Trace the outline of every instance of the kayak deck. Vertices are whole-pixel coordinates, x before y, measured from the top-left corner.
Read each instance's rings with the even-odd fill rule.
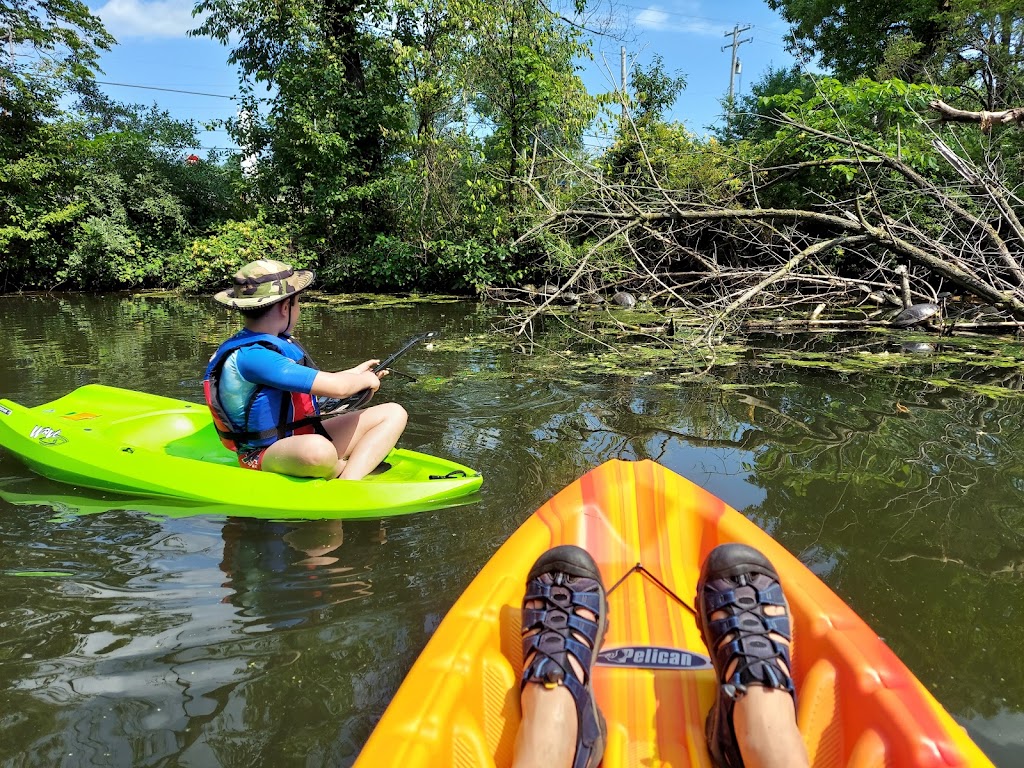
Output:
[[[8,400],[0,400],[0,442],[42,475],[84,487],[283,512],[323,513],[333,517],[369,517],[415,511],[465,497],[479,489],[483,479],[478,472],[457,463],[413,451],[393,449],[380,470],[359,481],[300,478],[239,468],[235,454],[221,444],[206,405],[102,385],[86,385],[52,402],[28,409]]]
[[[518,680],[522,664],[520,609],[526,574],[537,556],[555,544],[576,544],[588,550],[600,567],[609,595],[609,627],[601,656],[607,660],[631,655],[647,662],[642,669],[602,663],[592,672],[595,695],[609,727],[603,766],[710,766],[704,739],[704,721],[718,688],[696,625],[693,604],[700,564],[717,544],[743,541],[764,551],[779,571],[791,608],[794,629],[793,670],[799,697],[798,721],[813,766],[929,768],[992,765],[968,737],[882,641],[858,616],[795,558],[751,522],[699,487],[654,463],[610,461],[566,488],[528,519],[496,553],[460,597],[420,655],[357,760],[357,768],[384,766],[510,766],[520,716]],[[689,661],[685,668],[664,668],[672,659]],[[654,645],[666,650],[636,650]]]

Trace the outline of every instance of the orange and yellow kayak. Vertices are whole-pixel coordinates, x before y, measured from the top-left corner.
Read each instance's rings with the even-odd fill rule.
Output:
[[[588,549],[599,565],[609,593],[609,629],[593,679],[597,701],[609,725],[604,767],[710,766],[704,739],[704,721],[718,688],[695,622],[692,604],[701,563],[716,544],[741,541],[761,549],[776,566],[789,600],[794,624],[793,669],[799,697],[798,721],[813,766],[928,768],[993,765],[954,720],[875,633],[821,581],[767,534],[714,496],[654,462],[609,461],[569,486],[533,514],[500,548],[456,602],[412,668],[357,760],[357,768],[440,766],[509,766],[520,717],[518,680],[521,667],[520,612],[525,576],[537,556],[553,545],[572,543]]]

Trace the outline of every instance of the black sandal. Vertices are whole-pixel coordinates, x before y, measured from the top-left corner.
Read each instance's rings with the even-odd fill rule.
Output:
[[[597,707],[591,685],[591,669],[604,638],[607,625],[607,607],[605,591],[597,565],[586,551],[573,545],[564,545],[548,550],[535,563],[528,575],[522,611],[522,623],[524,670],[521,680],[521,690],[529,683],[541,684],[549,688],[565,685],[575,701],[578,720],[577,741],[573,768],[596,768],[603,755],[607,731],[604,719]],[[569,660],[573,656],[582,670],[583,680],[578,679]],[[577,613],[580,608],[591,611],[596,617],[596,622]],[[542,601],[542,608],[527,608],[532,601]]]
[[[748,686],[755,685],[788,691],[796,705],[796,695],[791,675],[790,644],[792,638],[788,610],[777,572],[765,556],[751,547],[741,544],[725,544],[715,548],[704,563],[697,587],[696,605],[699,628],[713,662],[720,684],[719,694],[706,720],[706,735],[712,762],[721,768],[742,768],[743,762],[734,734],[733,713],[735,702],[745,694]],[[786,612],[776,616],[767,615],[763,609],[768,606],[782,607]],[[725,610],[727,617],[711,620],[711,615]],[[785,638],[786,642],[779,642],[773,635]],[[736,667],[726,679],[730,666]]]

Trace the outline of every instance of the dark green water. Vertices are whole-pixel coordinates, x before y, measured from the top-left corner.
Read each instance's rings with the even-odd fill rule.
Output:
[[[401,446],[455,458],[486,473],[478,504],[381,521],[278,523],[214,514],[169,518],[157,508],[33,477],[10,453],[0,450],[0,489],[16,502],[0,501],[0,766],[331,766],[351,763],[417,654],[459,593],[495,549],[542,501],[608,457],[653,459],[701,484],[760,524],[803,560],[874,627],[1000,767],[1024,765],[1024,496],[1024,398],[994,399],[881,376],[852,378],[812,371],[737,366],[674,389],[657,377],[578,376],[564,380],[532,359],[481,348],[472,337],[488,331],[492,311],[469,302],[352,310],[313,305],[305,310],[299,336],[324,367],[339,368],[386,353],[415,331],[440,329],[449,341],[434,351],[419,350],[401,363],[419,382],[389,378],[380,395],[404,403],[412,418]],[[205,301],[157,297],[0,297],[0,395],[31,406],[95,381],[199,401],[201,369],[218,341],[236,329],[231,317]]]

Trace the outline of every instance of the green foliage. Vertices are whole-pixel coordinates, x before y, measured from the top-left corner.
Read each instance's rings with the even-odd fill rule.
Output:
[[[67,236],[86,206],[67,191],[76,185],[80,172],[73,159],[81,125],[72,118],[61,115],[59,102],[66,94],[87,90],[100,52],[114,42],[84,3],[74,0],[9,0],[0,12],[6,37],[26,55],[0,57],[0,79],[5,85],[0,91],[0,248],[5,256],[0,267],[0,280],[5,288],[20,287],[30,282],[38,268],[52,275],[64,255],[59,239]]]
[[[693,136],[679,123],[665,123],[664,114],[676,101],[686,85],[686,77],[678,71],[672,74],[666,73],[661,55],[655,55],[648,66],[637,65],[631,79],[632,94],[628,106],[628,120],[620,122],[614,144],[605,152],[602,163],[609,175],[628,183],[662,183],[675,188],[675,183],[688,184],[681,174],[675,172],[688,163],[694,149]]]
[[[777,131],[777,126],[772,120],[778,109],[773,98],[797,92],[801,95],[815,93],[814,79],[802,73],[796,66],[786,69],[779,69],[769,66],[761,77],[751,87],[749,93],[743,95],[731,105],[725,104],[729,117],[724,127],[717,127],[712,131],[721,141],[728,142],[745,139],[757,141],[769,139]]]
[[[77,288],[107,289],[164,284],[168,259],[183,249],[193,233],[229,216],[235,205],[234,181],[239,174],[212,158],[194,165],[184,162],[186,148],[197,143],[194,125],[170,119],[164,112],[114,104],[95,97],[83,100],[81,108],[90,110],[80,118],[40,122],[17,144],[18,154],[0,161],[0,245],[8,255],[1,270],[8,287],[61,285]]]
[[[704,202],[722,202],[728,198],[737,185],[735,170],[728,161],[728,155],[721,153],[721,146],[715,138],[706,140],[698,138],[681,123],[667,123],[656,121],[643,125],[637,125],[634,134],[618,138],[602,158],[605,173],[626,183],[645,185],[657,184],[665,188],[689,195]]]
[[[498,244],[515,237],[517,216],[534,203],[517,178],[529,171],[542,178],[558,152],[580,152],[582,132],[597,110],[577,75],[577,58],[588,53],[578,33],[537,0],[373,0],[355,7],[331,0],[295,0],[271,5],[262,0],[203,0],[196,7],[206,17],[197,31],[233,46],[229,60],[239,65],[249,113],[231,126],[240,143],[261,156],[257,181],[261,204],[292,225],[303,250],[317,254],[320,271],[331,284],[401,289],[425,280],[467,290],[519,273],[521,256]],[[260,112],[253,94],[260,83],[274,91],[271,106]]]
[[[81,174],[72,161],[70,151],[77,145],[79,125],[67,120],[33,123],[17,142],[8,143],[0,160],[0,249],[5,254],[0,270],[5,289],[18,288],[30,283],[37,273],[54,275],[63,258],[62,241],[66,240],[85,211],[86,204],[68,193],[68,188],[74,188]]]
[[[958,88],[969,108],[993,110],[1017,107],[1024,101],[1024,7],[1015,0],[951,0],[945,6],[940,18],[946,32],[931,63],[938,82]]]
[[[939,4],[931,0],[908,0],[898,3],[881,3],[876,0],[855,0],[840,4],[825,0],[767,0],[791,26],[788,38],[790,50],[806,61],[818,60],[845,83],[867,76],[882,80],[896,77],[910,81],[935,83],[962,88],[965,97],[975,101],[973,108],[996,109],[1016,106],[1024,95],[1024,7],[1016,0],[951,0]]]
[[[666,72],[662,56],[656,53],[647,67],[639,65],[632,71],[631,84],[633,92],[633,105],[631,110],[634,121],[638,123],[647,123],[657,120],[663,120],[664,111],[672,107],[687,84],[686,77],[680,71],[670,74]]]
[[[379,233],[372,244],[350,255],[343,261],[338,261],[324,269],[324,284],[344,290],[407,290],[422,284],[424,268],[423,260],[415,247],[410,245],[400,238]]]
[[[518,284],[522,280],[523,270],[517,263],[514,252],[508,246],[489,240],[480,241],[470,238],[459,242],[440,240],[430,243],[429,248],[436,277],[441,285],[451,285],[457,290],[470,290],[477,294],[487,286]]]
[[[394,50],[387,36],[374,31],[389,19],[389,6],[384,0],[350,3],[333,0],[298,0],[270,5],[262,0],[201,0],[195,9],[205,18],[197,32],[234,46],[228,60],[238,65],[246,98],[246,117],[229,125],[236,139],[252,153],[261,155],[256,182],[263,204],[276,210],[279,217],[293,223],[305,239],[323,241],[326,252],[348,252],[360,249],[391,228],[390,212],[386,202],[390,185],[380,183],[402,147],[409,112],[402,99]],[[261,111],[253,94],[257,84],[273,91],[270,108]]]
[[[0,246],[5,256],[0,268],[4,288],[59,285],[105,289],[160,283],[167,254],[181,249],[193,227],[202,227],[229,214],[235,191],[215,159],[194,168],[184,164],[185,148],[197,145],[195,126],[170,119],[165,113],[115,104],[98,95],[92,80],[99,52],[115,42],[79,0],[13,0],[0,13],[15,45],[33,49],[35,54],[0,62],[0,75],[7,85],[0,94]],[[74,93],[81,98],[74,111],[62,109],[61,100]]]
[[[899,3],[881,3],[876,0],[853,0],[840,4],[825,0],[767,0],[769,7],[777,11],[791,26],[787,41],[792,51],[806,61],[818,60],[842,80],[848,81],[872,74],[884,58],[887,45],[893,41],[911,38],[922,45],[914,61],[922,61],[940,42],[945,29],[939,18],[939,11],[934,0],[905,0]]]
[[[87,5],[79,0],[6,0],[0,10],[0,20],[5,40],[19,49],[29,49],[32,55],[0,56],[0,78],[6,85],[0,92],[0,108],[5,118],[13,118],[13,122],[38,120],[43,115],[51,116],[57,113],[57,99],[68,91],[79,92],[87,88],[98,67],[99,50],[108,50],[115,41],[104,29],[99,18],[92,15]],[[9,127],[2,135],[10,136]]]
[[[509,235],[516,236],[515,221],[508,215],[531,204],[526,190],[516,179],[527,174],[542,177],[560,152],[573,154],[582,150],[582,133],[597,114],[597,101],[589,96],[577,73],[577,60],[590,54],[577,28],[568,26],[539,0],[500,0],[489,2],[464,0],[463,8],[473,23],[469,44],[468,86],[472,94],[472,109],[490,129],[483,144],[486,172],[502,181],[487,203],[505,209]]]
[[[271,224],[260,218],[240,221],[230,220],[216,226],[212,234],[195,240],[171,261],[168,267],[167,277],[170,283],[190,292],[202,292],[220,288],[227,284],[241,266],[256,259],[267,258],[286,262],[297,268],[309,268],[314,265],[312,257],[297,250],[294,237],[288,227]]]
[[[820,78],[814,82],[814,90],[809,94],[801,87],[788,93],[764,98],[763,107],[780,112],[800,123],[866,143],[901,159],[920,170],[934,170],[939,166],[930,145],[932,135],[923,119],[930,101],[942,96],[944,92],[934,86],[914,85],[898,80],[878,82],[862,78],[848,86],[833,78]],[[793,143],[797,154],[808,158],[835,155],[848,156],[851,150],[800,133],[800,128],[788,127],[778,133],[777,141]]]
[[[388,290],[441,289],[451,292],[477,294],[489,285],[517,284],[524,278],[513,251],[492,239],[477,239],[467,236],[457,240],[440,239],[422,242],[417,248],[395,236],[379,235],[373,244],[324,272],[322,284],[346,290]]]

